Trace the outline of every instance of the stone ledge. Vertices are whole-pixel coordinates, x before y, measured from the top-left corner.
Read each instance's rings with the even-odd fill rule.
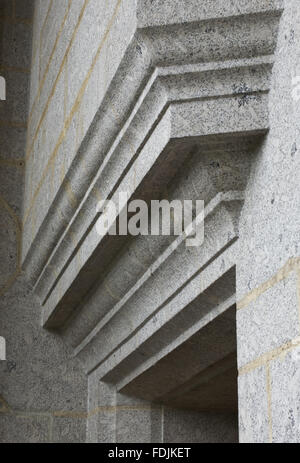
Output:
[[[118,103],[118,109],[120,110],[120,101],[124,101],[124,96],[131,94],[135,95],[140,87],[147,79],[147,75],[151,75],[154,63],[158,60],[159,66],[163,65],[160,54],[160,38],[158,42],[152,34],[152,28],[147,29],[138,30],[136,38],[134,38],[127,52],[109,91],[106,99],[98,113],[104,115],[105,121],[102,116],[96,118],[95,122],[92,126],[92,131],[95,132],[96,126],[107,126],[108,134],[110,133],[107,122],[111,125],[110,117],[107,119],[109,105],[113,105],[113,101],[117,101],[120,97],[118,90],[123,92],[123,86],[121,83],[130,68],[133,64],[134,72],[130,69],[130,73],[135,76],[135,81],[131,84],[133,87],[125,93]],[[24,265],[32,277],[31,281],[36,282],[45,264],[51,255],[53,249],[53,245],[57,243],[59,237],[65,228],[66,221],[70,220],[74,213],[74,209],[65,200],[62,188],[60,200],[58,196],[55,203],[58,207],[62,200],[65,205],[61,204],[63,221],[58,224],[50,224],[50,210],[45,222],[41,228],[36,241],[26,259]],[[276,34],[279,17],[281,11],[277,3],[270,6],[268,14],[263,13],[255,16],[255,21],[251,21],[251,16],[247,17],[249,34],[253,34],[257,40],[257,35],[254,30],[257,27],[266,22],[273,31],[272,39],[270,40],[270,30],[268,28],[268,35],[269,39],[262,37],[260,44],[261,49],[256,47],[252,51],[249,43],[247,50],[242,48],[236,50],[236,56],[248,54],[253,55],[259,53],[264,55],[273,52],[276,41]],[[75,167],[77,160],[70,170],[68,177],[72,178],[71,182],[81,187],[76,189],[76,196],[79,200],[86,194],[87,186],[92,182],[92,177],[86,176],[83,178]],[[99,164],[99,150],[102,143],[96,147],[97,143],[101,137],[93,135],[89,133],[78,154],[77,159],[79,161],[82,153],[86,152],[87,146],[96,153],[90,157],[91,160],[97,152],[96,159]],[[244,16],[235,16],[216,23],[216,27],[228,27],[231,35],[237,33],[241,25],[235,27],[234,25],[244,21]],[[167,34],[164,40],[166,39],[165,45],[169,44],[170,40],[169,31],[172,35],[172,26],[166,27],[162,29],[163,35]],[[182,65],[182,59],[179,55],[175,56],[178,52],[178,48],[166,53],[170,56],[174,56]],[[124,109],[123,113],[118,111],[125,122],[124,116],[133,102],[124,102]],[[186,26],[182,26],[182,39],[186,40],[187,35],[185,29]],[[95,173],[95,165],[92,161],[89,167],[91,173]],[[230,46],[225,56],[232,56],[232,51]],[[171,61],[167,59],[163,64],[169,66]],[[112,101],[111,97],[112,93],[116,95]],[[115,138],[116,133],[114,128],[113,138]],[[202,60],[207,61],[207,58],[203,56]],[[130,116],[128,121],[132,120],[132,116]],[[120,122],[114,121],[118,126]],[[140,48],[143,52],[140,56]],[[224,60],[224,54],[222,54],[222,60]],[[195,61],[195,55],[191,61]],[[209,58],[215,58],[211,54]],[[104,137],[108,141],[109,137]],[[50,235],[49,230],[53,230]],[[236,42],[239,42],[236,36]],[[226,46],[225,42],[222,47]],[[37,261],[37,256],[40,256]],[[142,91],[141,96],[143,100]]]
[[[146,320],[139,324],[138,329],[132,330],[130,335],[120,343],[118,332],[115,341],[115,346],[110,353],[106,354],[99,349],[99,343],[101,344],[103,340],[103,326],[101,323],[82,344],[74,351],[74,355],[80,359],[89,373],[97,367],[95,373],[99,380],[105,377],[109,378],[109,374],[115,370],[113,378],[115,382],[120,382],[121,376],[118,380],[118,370],[117,366],[120,365],[122,370],[122,364],[132,354],[149,339],[150,345],[153,339],[155,345],[156,334],[158,335],[159,345],[167,334],[162,335],[158,333],[164,326],[169,327],[173,320],[182,312],[187,310],[188,315],[188,308],[203,294],[218,280],[222,281],[222,276],[227,273],[233,278],[230,282],[234,284],[234,274],[233,270],[236,257],[236,251],[235,244],[231,244],[229,248],[224,250],[211,261],[203,270],[198,273],[183,287],[155,309]],[[201,321],[203,314],[191,311],[191,317],[198,317],[199,322],[198,329],[203,326],[224,310],[234,304],[234,297],[230,299],[233,293],[229,294],[231,285],[227,287],[222,286],[229,300],[215,309],[215,315],[208,313],[206,318]],[[129,365],[133,373],[138,364],[136,362],[141,358],[137,353],[137,359],[131,364],[129,360]],[[181,329],[181,324],[184,329],[183,320],[178,316],[179,326],[177,323],[177,328]],[[218,304],[221,300],[213,299],[212,307]],[[163,357],[166,353],[161,345],[161,354],[157,354]],[[183,337],[178,339],[179,343],[187,340]],[[188,316],[186,323],[192,320]],[[100,351],[102,358],[98,356]]]
[[[43,304],[43,325],[50,329],[58,329],[65,340],[71,344],[89,372],[107,360],[131,338],[132,334],[151,319],[154,313],[175,297],[191,280],[234,244],[239,235],[238,222],[251,161],[257,145],[269,129],[268,97],[279,22],[282,11],[282,2],[260,0],[249,3],[229,2],[220,8],[210,2],[196,9],[198,17],[191,16],[192,1],[178,23],[175,10],[170,8],[167,20],[162,5],[146,24],[139,9],[137,29],[96,115],[24,260],[24,268]],[[173,184],[173,190],[166,195],[176,197],[176,184],[184,186],[186,199],[189,190],[183,177],[184,168],[197,152],[204,158],[210,153],[227,152],[225,165],[217,176],[204,165],[202,180],[208,188],[204,191],[208,232],[206,243],[197,251],[184,253],[181,246],[164,261],[164,254],[170,244],[167,240],[157,245],[153,254],[148,253],[146,239],[142,254],[146,257],[132,277],[118,286],[117,295],[112,289],[113,269],[129,242],[128,237],[99,237],[95,228],[98,219],[97,204],[100,199],[115,199],[120,192],[129,192],[129,200],[138,199],[150,200],[160,196]],[[138,240],[132,239],[132,251],[143,245]],[[225,169],[234,173],[234,181],[230,183]],[[236,155],[241,146],[245,165]],[[122,264],[131,266],[129,253]],[[176,265],[182,267],[181,275],[176,274]],[[96,302],[96,295],[101,302],[101,311]],[[162,293],[155,292],[155,281]],[[149,12],[153,7],[146,2]],[[94,292],[94,303],[89,305]],[[115,331],[118,339],[110,334]]]

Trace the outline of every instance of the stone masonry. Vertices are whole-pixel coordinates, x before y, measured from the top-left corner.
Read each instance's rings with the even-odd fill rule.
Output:
[[[6,340],[6,361],[0,361],[0,442],[174,443],[300,443],[300,1],[296,0],[0,0],[0,74],[6,81],[6,99],[0,102],[0,336]],[[203,245],[186,248],[186,236],[98,235],[99,200],[115,200],[120,192],[127,192],[129,200],[205,200]]]

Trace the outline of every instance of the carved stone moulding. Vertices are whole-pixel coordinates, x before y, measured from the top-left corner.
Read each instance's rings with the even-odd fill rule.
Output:
[[[239,218],[252,159],[257,145],[268,130],[268,98],[282,2],[265,0],[212,2],[184,2],[186,8],[179,13],[178,2],[152,2],[146,0],[138,2],[137,29],[95,118],[64,180],[72,185],[78,202],[70,204],[63,183],[24,261],[24,267],[43,305],[43,326],[58,330],[82,361],[88,373],[96,369],[102,379],[113,382],[119,390],[138,391],[138,378],[168,353],[164,344],[171,346],[176,357],[177,341],[188,342],[185,333],[193,337],[218,315],[230,319],[235,301],[234,267]],[[201,248],[187,249],[182,236],[174,250],[171,237],[125,237],[99,236],[96,229],[98,199],[115,199],[120,192],[127,192],[130,199],[205,199],[205,241]],[[144,389],[144,398],[165,397],[163,388],[152,393]],[[221,296],[212,302],[212,295],[220,292]],[[229,357],[234,349],[233,344],[226,352]]]

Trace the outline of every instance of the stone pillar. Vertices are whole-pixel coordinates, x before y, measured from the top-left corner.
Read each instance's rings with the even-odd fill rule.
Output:
[[[300,382],[299,366],[300,328],[299,279],[300,259],[292,259],[270,279],[247,295],[238,305],[237,320],[238,331],[239,387],[240,442],[298,442],[300,438],[299,429],[299,402],[300,394],[299,390]]]
[[[89,405],[87,425],[87,443],[203,443],[218,442],[222,443],[238,442],[238,429],[235,414],[217,413],[200,413],[195,411],[173,408],[117,393],[116,388],[99,380],[97,373],[92,373],[89,377]]]
[[[300,443],[299,393],[300,389],[300,360],[299,349],[300,337],[299,264],[300,220],[299,207],[300,201],[299,178],[300,158],[299,154],[300,140],[299,122],[300,110],[300,58],[299,51],[300,29],[300,17],[299,4],[295,1],[286,1],[280,25],[272,79],[269,104],[270,110],[270,132],[257,153],[245,194],[245,204],[240,223],[240,234],[237,270],[237,316],[239,387],[240,442]]]
[[[162,442],[162,407],[149,402],[117,393],[115,386],[106,384],[98,379],[97,373],[92,373],[89,377],[89,392],[88,409],[87,432],[87,443],[96,443],[157,443]]]

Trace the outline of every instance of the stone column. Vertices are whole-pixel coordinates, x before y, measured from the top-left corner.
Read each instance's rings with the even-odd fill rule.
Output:
[[[299,299],[299,279],[300,259],[292,259],[270,279],[255,289],[239,302],[237,316],[238,333],[239,389],[240,442],[298,442],[300,437],[299,431],[300,365],[300,341],[299,316],[300,312]]]
[[[299,122],[300,110],[299,86],[300,76],[300,56],[299,52],[300,22],[299,4],[295,1],[286,1],[280,27],[273,71],[269,104],[270,112],[270,132],[257,153],[246,192],[245,204],[240,223],[239,257],[237,267],[237,327],[238,341],[240,442],[300,443],[300,348],[299,262],[300,224],[299,206],[300,202],[299,177],[300,158],[299,154],[300,140]]]
[[[147,401],[141,400],[117,393],[115,386],[106,384],[98,379],[97,371],[89,376],[89,392],[88,409],[87,432],[87,442],[90,443],[157,443],[162,442],[162,406],[153,404]]]

